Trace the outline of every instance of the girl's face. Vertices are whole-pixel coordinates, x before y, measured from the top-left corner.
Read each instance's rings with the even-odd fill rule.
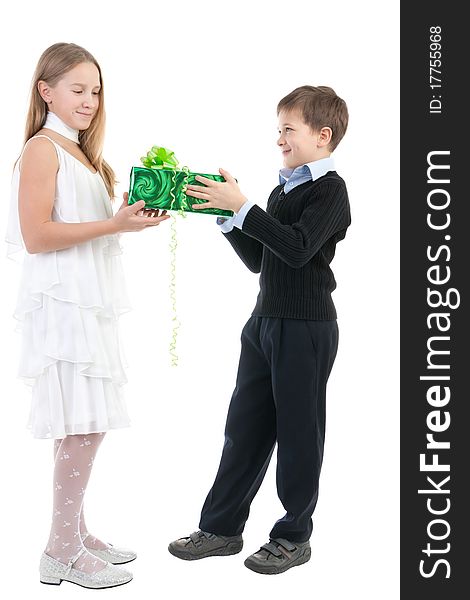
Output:
[[[78,130],[86,130],[89,126],[98,109],[101,89],[99,71],[93,63],[84,62],[77,65],[66,73],[60,81],[53,87],[48,86],[45,82],[39,82],[38,86],[42,96],[48,104],[48,108],[64,121],[68,126]]]

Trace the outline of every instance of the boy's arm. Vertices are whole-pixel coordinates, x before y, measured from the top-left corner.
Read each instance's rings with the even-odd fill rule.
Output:
[[[302,213],[298,221],[291,225],[282,224],[273,216],[256,205],[249,210],[245,217],[241,231],[264,245],[288,265],[294,268],[301,268],[315,255],[329,238],[338,233],[345,230],[350,224],[350,213],[348,197],[344,183],[330,180],[325,180],[315,189],[318,199],[314,198]]]
[[[259,241],[245,234],[241,230],[244,219],[247,213],[254,204],[253,202],[247,201],[242,207],[240,211],[232,217],[228,218],[222,217],[217,217],[217,223],[225,237],[230,243],[247,268],[254,273],[259,273],[261,268],[261,263],[263,246]]]
[[[222,234],[228,240],[236,252],[248,269],[254,273],[259,273],[261,269],[261,263],[263,248],[263,244],[255,238],[245,234],[243,231],[235,227],[230,231]]]

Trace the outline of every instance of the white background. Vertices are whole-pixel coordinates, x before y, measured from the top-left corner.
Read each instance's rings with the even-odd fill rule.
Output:
[[[168,349],[172,316],[169,298],[169,224],[123,237],[123,258],[133,310],[120,319],[129,367],[126,395],[133,426],[107,434],[98,456],[85,502],[90,531],[110,542],[136,549],[140,558],[130,565],[135,580],[124,587],[100,592],[118,597],[228,598],[285,597],[302,592],[320,600],[399,598],[398,510],[399,410],[398,385],[398,143],[398,3],[337,0],[333,3],[235,1],[88,3],[49,0],[46,4],[30,1],[12,4],[2,16],[2,88],[0,99],[3,119],[0,170],[3,204],[0,225],[4,233],[12,165],[21,150],[30,81],[38,58],[45,48],[58,41],[74,42],[89,49],[101,64],[106,88],[107,130],[104,156],[119,178],[117,208],[127,187],[130,169],[153,144],[169,147],[190,169],[214,173],[222,165],[238,179],[243,193],[264,207],[281,165],[277,139],[276,102],[300,84],[330,85],[346,100],[350,113],[349,130],[334,155],[338,171],[348,183],[353,223],[332,264],[338,284],[334,297],[339,317],[340,346],[328,387],[327,433],[324,464],[312,538],[312,561],[275,578],[258,575],[243,567],[243,559],[264,543],[275,520],[285,514],[275,492],[275,459],[253,504],[244,534],[245,546],[240,555],[188,563],[175,559],[166,550],[168,542],[197,529],[200,509],[214,478],[220,457],[225,419],[238,365],[240,332],[255,303],[259,283],[235,255],[210,216],[196,215],[178,219],[177,284],[178,315],[181,322],[177,346],[180,366],[171,368]],[[92,593],[65,582],[59,590],[38,584],[37,564],[47,539],[51,510],[52,441],[33,439],[25,428],[31,391],[16,377],[19,341],[12,316],[20,268],[4,257],[1,266],[1,367],[3,422],[0,438],[2,542],[1,546],[2,588],[10,598],[68,596]]]

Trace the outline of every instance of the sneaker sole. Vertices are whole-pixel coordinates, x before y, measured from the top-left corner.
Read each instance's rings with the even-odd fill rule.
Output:
[[[269,575],[274,574],[279,574],[284,572],[295,566],[299,566],[309,561],[311,557],[311,548],[307,548],[304,554],[299,557],[294,561],[285,565],[284,567],[276,567],[275,565],[269,566],[261,564],[255,561],[251,561],[248,557],[243,564],[249,569],[260,574],[265,574]]]
[[[213,556],[226,556],[233,555],[238,553],[242,550],[243,546],[243,542],[234,542],[226,545],[226,546],[195,555],[190,552],[186,552],[172,547],[171,543],[168,548],[169,552],[174,556],[183,560],[197,560]]]

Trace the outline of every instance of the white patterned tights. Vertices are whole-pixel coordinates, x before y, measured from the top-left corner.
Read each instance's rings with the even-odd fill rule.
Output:
[[[53,515],[50,536],[45,552],[50,556],[66,564],[70,564],[86,573],[93,573],[102,570],[107,564],[89,552],[86,548],[99,549],[108,548],[107,544],[88,534],[83,514],[83,501],[96,453],[104,437],[104,433],[93,433],[85,435],[70,435],[61,440],[54,440],[54,454],[55,460],[53,502]]]

